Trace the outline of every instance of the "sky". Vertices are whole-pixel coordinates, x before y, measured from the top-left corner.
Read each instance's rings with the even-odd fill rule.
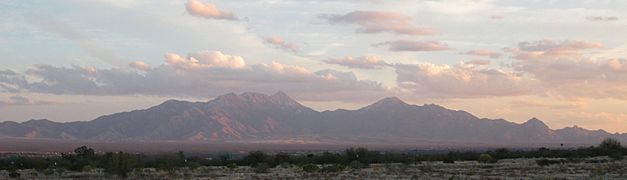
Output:
[[[627,22],[627,1],[613,0],[414,0],[313,0],[309,1],[293,0],[62,0],[56,1],[0,0],[0,121],[22,121],[45,118],[61,122],[90,120],[102,115],[154,106],[168,99],[207,101],[225,93],[260,92],[269,94],[282,91],[315,110],[356,109],[386,97],[396,96],[411,104],[437,104],[453,109],[467,111],[481,118],[500,118],[519,123],[537,116],[553,129],[575,126],[612,132],[627,132]]]

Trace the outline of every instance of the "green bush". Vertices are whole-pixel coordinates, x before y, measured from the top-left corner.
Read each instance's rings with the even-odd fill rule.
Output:
[[[482,154],[479,156],[477,161],[481,163],[491,163],[493,161],[492,157],[488,154],[484,154],[486,153]]]
[[[270,165],[266,163],[261,162],[263,163],[258,163],[256,167],[255,165],[254,172],[257,173],[268,173],[270,169]]]
[[[227,168],[232,169],[234,169],[238,167],[239,166],[235,163],[231,163],[227,165]]]
[[[323,167],[323,168],[319,170],[322,172],[329,173],[340,172],[344,170],[345,168],[345,166],[341,164],[334,164],[332,165]]]
[[[611,154],[608,156],[614,160],[620,160],[624,159],[624,154],[621,152],[615,152]]]
[[[554,164],[561,164],[566,162],[563,160],[557,160],[543,159],[539,159],[541,160],[537,160],[536,163],[541,166],[546,166]]]
[[[319,171],[320,168],[316,165],[312,164],[307,164],[302,167],[303,171],[310,173]]]
[[[15,171],[12,171],[9,173],[9,177],[12,178],[18,178],[22,175],[21,174]]]
[[[348,164],[348,168],[349,167],[352,169],[361,169],[365,167],[365,165],[360,162],[356,160],[353,161]]]

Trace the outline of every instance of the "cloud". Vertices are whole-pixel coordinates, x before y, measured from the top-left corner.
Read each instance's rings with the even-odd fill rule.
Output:
[[[590,16],[585,18],[587,19],[585,20],[592,21],[615,21],[619,20],[619,18],[615,16]]]
[[[474,59],[475,60],[471,60],[464,63],[467,64],[478,66],[488,65],[492,63],[488,60]]]
[[[9,92],[14,93],[19,92],[20,88],[21,87],[26,86],[28,83],[25,78],[22,77],[22,75],[14,71],[6,69],[7,70],[0,70],[0,92]]]
[[[574,101],[566,103],[548,103],[545,101],[541,101],[525,99],[518,99],[510,101],[510,105],[515,108],[540,108],[561,109],[579,109],[585,106],[586,104],[585,102],[581,101]]]
[[[504,16],[498,15],[494,15],[490,16],[490,19],[497,20],[501,20],[505,18]]]
[[[172,53],[165,54],[166,62],[168,65],[182,69],[203,69],[216,67],[221,68],[242,68],[246,65],[242,57],[223,54],[222,52],[216,51],[202,51],[190,54],[187,58],[180,55]]]
[[[515,61],[511,64],[514,71],[523,74],[529,78],[538,80],[541,84],[539,88],[547,95],[562,98],[608,98],[627,99],[627,60],[620,58],[592,58],[587,55],[589,50],[604,47],[601,43],[596,42],[567,40],[563,41],[542,40],[533,42],[520,42],[517,47],[508,49]]]
[[[421,64],[400,64],[394,66],[397,77],[397,83],[400,88],[411,93],[416,96],[421,96],[435,98],[472,98],[496,96],[514,96],[527,94],[531,93],[530,82],[512,72],[507,72],[495,69],[481,68],[473,66],[459,66],[440,65],[428,63]]]
[[[102,43],[92,38],[90,38],[82,32],[62,21],[59,21],[53,18],[47,17],[38,17],[31,19],[31,23],[37,26],[46,31],[57,35],[75,44],[87,52],[91,56],[101,61],[109,64],[115,66],[124,66],[124,60],[120,59],[112,50],[102,45]]]
[[[579,40],[571,40],[557,41],[546,39],[538,41],[528,42],[527,41],[518,43],[518,48],[506,48],[505,50],[510,52],[514,54],[514,58],[519,59],[538,59],[545,58],[568,57],[577,56],[581,54],[581,51],[591,49],[596,49],[604,47],[600,42],[594,42]]]
[[[327,60],[324,61],[329,64],[333,64],[345,66],[350,68],[369,69],[380,69],[385,67],[390,66],[390,65],[379,57],[377,56],[366,56],[354,58],[350,56],[346,56],[348,57],[338,58],[331,58]]]
[[[498,58],[502,56],[501,55],[500,53],[489,50],[482,49],[478,49],[476,50],[472,50],[465,53],[465,54],[469,55],[478,56],[494,58]]]
[[[297,52],[298,50],[297,46],[294,44],[286,42],[282,37],[278,36],[272,36],[274,37],[269,37],[265,39],[265,42],[271,44],[276,47],[293,52]]]
[[[395,41],[391,41],[374,44],[373,46],[377,47],[382,46],[388,46],[388,50],[393,51],[439,51],[448,50],[450,49],[447,44],[437,41],[418,41],[402,40],[399,40]]]
[[[26,97],[17,95],[16,96],[12,96],[8,98],[10,99],[4,101],[0,100],[0,107],[7,106],[18,106],[35,105],[39,105],[56,104],[56,102],[50,101],[33,101]]]
[[[219,10],[217,6],[211,3],[204,3],[199,0],[188,0],[185,6],[188,13],[194,16],[201,17],[209,19],[216,19],[233,20],[237,20],[238,18],[231,12]]]
[[[145,95],[175,97],[187,97],[206,98],[232,92],[252,91],[269,93],[277,91],[285,91],[300,97],[304,100],[321,101],[326,100],[349,99],[353,100],[368,99],[367,97],[379,97],[387,90],[377,82],[357,79],[352,72],[343,72],[332,70],[311,71],[303,67],[282,64],[277,62],[247,65],[240,56],[226,55],[217,51],[201,51],[185,57],[171,53],[166,55],[165,64],[140,72],[126,68],[103,69],[77,66],[65,67],[60,67],[49,65],[38,65],[19,73],[8,71],[0,71],[0,83],[5,84],[17,91],[56,94],[81,95]],[[325,97],[308,98],[318,94],[329,94]],[[335,94],[342,94],[342,96],[335,96]]]
[[[129,67],[130,67],[134,69],[145,71],[150,69],[151,68],[150,65],[142,61],[135,61],[131,63],[130,62]]]
[[[436,33],[435,30],[428,28],[417,27],[411,24],[412,18],[402,14],[389,12],[367,11],[354,11],[343,15],[331,14],[325,14],[319,15],[319,18],[327,20],[330,24],[355,24],[359,26],[356,30],[357,33],[376,33],[389,32],[397,34],[417,36],[418,35],[432,35]]]

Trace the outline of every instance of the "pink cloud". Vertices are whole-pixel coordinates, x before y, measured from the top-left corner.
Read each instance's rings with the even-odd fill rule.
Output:
[[[502,56],[501,55],[500,53],[489,50],[482,49],[478,49],[476,50],[472,50],[465,53],[466,54],[468,55],[479,56],[494,58],[498,58]]]
[[[478,66],[485,65],[490,65],[491,63],[491,61],[487,60],[475,59],[473,60],[472,60],[465,62],[465,64],[478,65]]]
[[[529,94],[531,91],[530,87],[531,82],[519,76],[515,73],[493,69],[463,66],[458,66],[440,65],[429,63],[423,63],[412,65],[406,64],[394,66],[397,76],[397,83],[400,88],[413,94],[419,96],[442,98],[471,98],[497,96],[513,96]]]
[[[273,45],[276,47],[293,52],[297,52],[298,50],[298,49],[295,44],[289,43],[285,41],[282,37],[278,36],[272,36],[274,37],[269,37],[265,39],[265,42]]]
[[[131,63],[130,62],[129,67],[130,67],[134,69],[145,71],[150,69],[151,67],[150,65],[142,61],[135,61]]]
[[[204,3],[199,0],[188,0],[186,4],[185,4],[187,12],[192,15],[194,16],[201,17],[209,19],[218,19],[233,20],[237,20],[237,18],[232,12],[222,11],[215,5],[211,3]]]
[[[356,30],[357,33],[373,33],[390,32],[398,34],[417,36],[415,35],[432,35],[436,33],[435,30],[428,28],[417,27],[411,24],[412,18],[398,13],[371,11],[354,11],[343,15],[319,15],[320,18],[328,20],[329,23],[334,24],[355,24],[359,26]]]
[[[395,41],[391,41],[374,44],[374,46],[388,46],[388,50],[393,51],[439,51],[448,50],[450,49],[447,44],[437,41],[418,41],[402,40],[399,40]]]
[[[563,57],[570,57],[580,55],[582,51],[590,49],[596,49],[604,47],[600,42],[594,42],[579,40],[573,40],[557,41],[545,39],[545,40],[536,41],[530,42],[519,42],[517,48],[507,48],[506,50],[511,52],[514,54],[514,58],[519,59],[536,59],[540,58]]]
[[[326,63],[331,64],[335,64],[345,66],[350,68],[371,69],[380,69],[386,67],[390,65],[379,57],[377,56],[366,56],[354,58],[350,56],[346,56],[348,57],[338,58],[332,58],[325,61]]]
[[[218,67],[219,68],[242,68],[246,66],[246,64],[242,57],[224,54],[219,51],[202,51],[193,53],[186,57],[172,53],[165,54],[166,62],[168,65],[182,69],[201,69]]]

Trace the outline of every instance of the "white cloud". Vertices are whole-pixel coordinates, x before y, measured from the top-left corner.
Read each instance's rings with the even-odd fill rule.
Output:
[[[532,83],[513,73],[494,69],[480,68],[473,66],[457,66],[441,65],[426,63],[413,65],[407,64],[400,64],[394,66],[397,76],[397,83],[400,88],[410,92],[415,96],[438,98],[472,98],[496,96],[515,96],[531,93],[530,84]]]
[[[187,58],[180,55],[172,53],[165,54],[166,62],[170,66],[186,70],[191,69],[203,69],[216,67],[221,68],[242,68],[246,65],[242,57],[238,56],[228,55],[222,53],[218,51],[202,51],[190,54]]]

